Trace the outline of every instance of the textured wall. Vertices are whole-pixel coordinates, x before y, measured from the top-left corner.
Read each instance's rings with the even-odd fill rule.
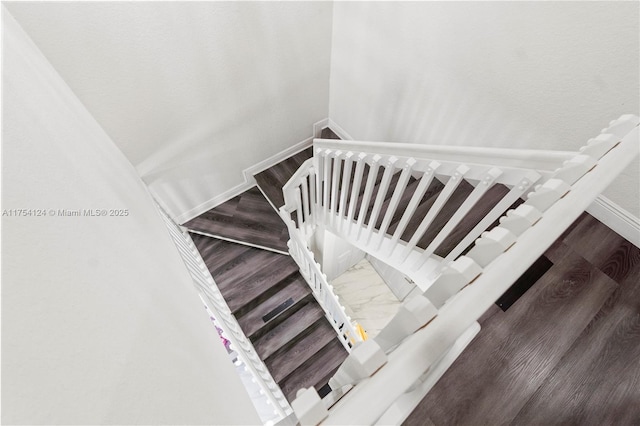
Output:
[[[242,170],[310,136],[313,122],[326,118],[328,107],[332,6],[331,2],[32,2],[6,4],[8,8],[82,102],[132,163],[175,217],[243,182]]]
[[[637,2],[337,2],[334,7],[331,73],[330,117],[356,139],[438,144],[541,148],[567,150],[576,149],[622,113],[639,113],[639,18]],[[640,218],[640,173],[637,160],[604,194]]]
[[[259,420],[177,253],[142,181],[130,164],[3,7],[2,209],[8,213],[2,215],[2,424],[258,424]],[[127,216],[61,216],[58,210],[125,209]],[[17,209],[44,209],[45,217],[28,213],[18,216],[10,211]]]

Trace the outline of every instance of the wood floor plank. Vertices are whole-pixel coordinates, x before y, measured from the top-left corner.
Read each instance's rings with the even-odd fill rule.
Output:
[[[293,400],[298,389],[313,386],[318,390],[325,384],[320,382],[327,380],[327,371],[333,372],[344,360],[348,354],[340,342],[335,338],[317,353],[317,354],[302,365],[285,379],[280,385],[283,392],[290,402]],[[316,365],[323,365],[325,370],[319,370]]]
[[[256,249],[240,244],[235,244],[207,236],[196,234],[190,234],[192,239],[211,274],[215,277],[221,274],[228,266],[230,262],[240,258],[245,253]]]
[[[319,136],[323,139],[335,139],[340,140],[341,138],[334,132],[330,129],[330,128],[326,127],[321,130],[321,136]]]
[[[621,282],[633,267],[640,262],[640,250],[622,237],[591,216],[587,216],[578,223],[574,230],[563,240],[567,245],[617,282]]]
[[[513,425],[565,424],[586,425],[635,425],[640,424],[640,284],[640,265],[636,265],[628,279],[619,286],[559,364],[513,420]]]
[[[312,148],[307,148],[299,153],[278,163],[264,171],[254,175],[257,184],[274,206],[278,208],[284,205],[284,200],[282,188],[297,170],[302,162],[307,159],[312,157]]]
[[[290,276],[299,273],[298,265],[288,256],[274,254],[280,258],[271,258],[267,262],[259,264],[250,262],[248,266],[256,268],[246,272],[243,277],[234,281],[233,285],[224,286],[221,291],[229,307],[233,313],[241,314],[242,310],[246,311],[253,308],[252,304],[260,303],[269,292]]]
[[[233,286],[240,282],[242,282],[273,264],[278,262],[283,255],[278,254],[255,248],[248,247],[246,250],[243,245],[224,241],[225,244],[221,244],[222,252],[229,250],[235,252],[236,246],[243,247],[243,252],[238,250],[239,254],[233,257],[228,256],[224,256],[224,260],[229,260],[219,264],[212,261],[213,270],[210,269],[211,274],[223,293],[228,286]]]
[[[506,312],[493,314],[486,320],[482,331],[421,403],[421,413],[428,412],[431,419],[437,424],[504,424],[513,420],[525,404],[572,345],[618,285],[578,255],[569,252],[548,271],[535,286],[531,289]],[[416,424],[417,419],[413,418],[406,424]]]
[[[253,187],[228,201],[183,224],[190,230],[216,237],[220,237],[276,250],[287,253],[288,249],[287,244],[289,237],[286,226],[278,214],[257,187]]]
[[[324,314],[319,305],[310,303],[306,305],[262,337],[254,342],[254,347],[259,356],[264,360],[289,343],[320,319]]]
[[[273,377],[276,382],[280,382],[320,350],[331,341],[338,338],[335,331],[328,321],[319,321],[311,330],[309,334],[282,353],[270,357],[266,364]]]
[[[275,317],[265,322],[263,318],[279,306],[291,299],[292,300],[291,309],[296,304],[308,300],[308,297],[311,293],[311,289],[302,276],[298,274],[291,277],[292,279],[279,291],[244,315],[238,318],[238,322],[245,334],[249,337],[253,339],[255,335],[265,328],[271,326],[271,324],[283,318]],[[284,311],[281,315],[285,315]]]

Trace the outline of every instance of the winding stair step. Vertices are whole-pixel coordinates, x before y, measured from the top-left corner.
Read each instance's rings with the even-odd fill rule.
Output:
[[[207,236],[192,233],[191,237],[212,276],[219,277],[224,270],[228,269],[227,265],[235,259],[240,257],[245,253],[253,249],[245,245],[235,244],[231,245],[225,241]]]
[[[284,200],[282,188],[305,160],[312,157],[314,150],[310,147],[253,176],[258,186],[276,209],[284,205]]]
[[[257,186],[255,186],[226,202],[209,210],[184,224],[189,230],[208,235],[263,248],[287,254],[288,250],[287,243],[289,237],[286,226],[282,221],[279,216]]]

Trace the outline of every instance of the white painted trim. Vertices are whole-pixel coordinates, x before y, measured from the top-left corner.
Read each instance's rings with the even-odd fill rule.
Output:
[[[321,137],[321,133],[322,129],[326,127],[331,127],[329,126],[330,120],[327,118],[324,119],[319,121],[313,125],[314,132],[313,133],[313,138],[317,138]]]
[[[244,170],[243,174],[246,181],[255,184],[255,180],[253,175],[257,174],[296,154],[312,145],[314,137],[310,137],[270,157]]]
[[[421,377],[410,392],[405,393],[397,399],[385,413],[377,420],[376,425],[399,425],[403,423],[415,409],[420,402],[435,385],[453,363],[461,354],[479,332],[481,328],[479,322],[474,322],[455,342],[451,348],[429,370],[426,376]]]
[[[328,127],[337,135],[343,140],[348,140],[350,141],[355,139],[345,131],[341,126],[331,119],[329,117],[328,122]],[[315,136],[318,137],[320,136]]]
[[[201,235],[222,240],[238,244],[273,252],[279,254],[285,255],[289,256],[289,252],[276,249],[260,245],[234,239],[213,234],[204,232],[197,231],[189,229],[188,231],[189,233]]]
[[[179,215],[175,220],[178,224],[182,224],[219,205],[229,200],[256,185],[253,175],[261,172],[309,147],[313,145],[313,139],[320,136],[321,130],[329,124],[330,120],[326,118],[313,124],[313,136],[297,143],[286,149],[244,170],[243,171],[244,182],[222,193]]]
[[[604,224],[636,246],[640,248],[640,219],[639,219],[612,201],[600,194],[596,199],[586,210],[590,214]]]
[[[182,225],[186,222],[215,207],[231,199],[254,186],[256,182],[251,183],[246,181],[208,200],[176,217],[175,220],[178,224]]]

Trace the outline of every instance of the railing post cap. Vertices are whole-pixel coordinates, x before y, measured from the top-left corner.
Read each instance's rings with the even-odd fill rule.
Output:
[[[309,389],[302,388],[297,391],[295,400],[291,404],[295,414],[301,425],[317,425],[328,416],[328,411],[314,387],[307,388]]]

